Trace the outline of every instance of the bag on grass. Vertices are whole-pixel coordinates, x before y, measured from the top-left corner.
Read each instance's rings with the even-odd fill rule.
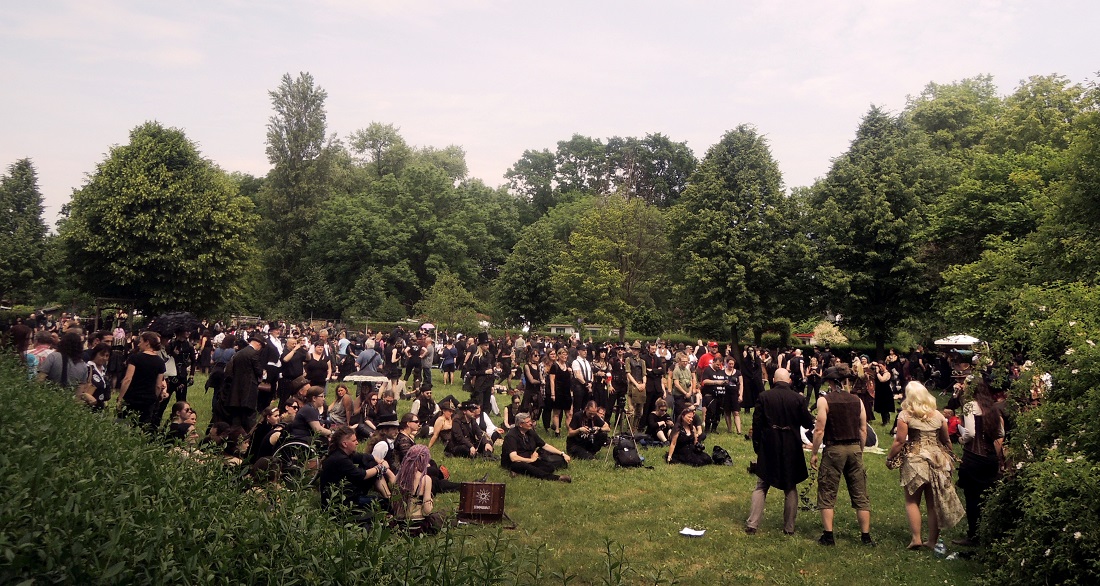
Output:
[[[734,464],[731,455],[722,447],[717,445],[713,447],[712,454],[712,464],[719,465],[731,466]]]
[[[566,468],[569,464],[561,454],[551,453],[544,449],[539,449],[539,460],[543,461],[552,465],[555,471]]]
[[[632,438],[628,436],[620,436],[613,447],[613,457],[617,465],[621,467],[638,467],[642,466],[642,459],[637,449],[636,444]]]

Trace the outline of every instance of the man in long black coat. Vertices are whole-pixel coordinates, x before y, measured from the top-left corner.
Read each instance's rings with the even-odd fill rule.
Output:
[[[771,389],[761,394],[753,414],[752,438],[754,450],[758,457],[756,472],[758,479],[757,485],[752,494],[750,514],[745,529],[748,534],[755,534],[762,520],[766,495],[771,486],[783,490],[785,494],[784,517],[784,533],[793,535],[798,507],[797,485],[808,478],[808,474],[799,427],[813,428],[814,420],[802,395],[791,389],[789,372],[785,369],[776,369]]]
[[[260,351],[267,342],[261,334],[254,334],[246,346],[232,357],[226,367],[225,395],[224,407],[230,425],[239,425],[246,430],[251,429],[254,424],[257,407],[259,381],[263,371],[263,364],[260,360]]]

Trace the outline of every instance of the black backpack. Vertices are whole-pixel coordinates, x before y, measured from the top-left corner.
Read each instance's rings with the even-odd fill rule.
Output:
[[[621,467],[638,467],[642,466],[642,458],[638,452],[636,445],[632,437],[626,436],[620,436],[613,447],[613,457],[617,465]]]
[[[718,446],[714,446],[712,452],[712,463],[715,465],[723,465],[730,466],[735,465],[731,456],[724,448]]]

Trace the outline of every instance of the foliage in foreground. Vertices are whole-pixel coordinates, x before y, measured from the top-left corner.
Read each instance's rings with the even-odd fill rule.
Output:
[[[570,578],[553,572],[545,565],[543,548],[523,546],[497,532],[449,530],[437,538],[416,539],[384,526],[365,529],[351,523],[341,524],[319,511],[313,490],[250,490],[218,464],[185,459],[111,419],[92,415],[57,389],[28,382],[6,359],[0,366],[0,399],[6,407],[0,415],[0,476],[6,480],[0,488],[0,583],[18,583],[29,580],[57,583],[309,584],[352,583],[409,584],[530,584]],[[603,583],[620,584],[639,574],[624,562],[621,548],[609,541],[605,544],[607,560]],[[667,583],[660,574],[648,583]]]

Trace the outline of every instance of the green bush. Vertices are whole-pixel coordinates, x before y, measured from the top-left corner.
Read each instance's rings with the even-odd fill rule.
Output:
[[[314,491],[246,491],[235,474],[216,463],[202,463],[173,453],[126,427],[90,413],[56,389],[27,382],[24,374],[5,361],[0,369],[0,399],[5,406],[0,424],[0,478],[0,583],[14,584],[27,580],[70,583],[304,583],[437,583],[443,570],[461,583],[485,583],[491,566],[522,561],[523,553],[498,540],[502,560],[485,560],[477,556],[460,556],[465,537],[457,534],[438,541],[405,538],[385,528],[366,530],[351,524],[339,525],[319,510]]]

